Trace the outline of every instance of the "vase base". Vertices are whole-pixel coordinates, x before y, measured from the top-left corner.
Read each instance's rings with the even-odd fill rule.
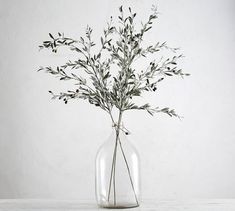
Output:
[[[122,209],[135,208],[140,206],[138,205],[115,205],[117,206],[111,205],[106,206],[108,205],[99,205],[100,208],[111,209]]]

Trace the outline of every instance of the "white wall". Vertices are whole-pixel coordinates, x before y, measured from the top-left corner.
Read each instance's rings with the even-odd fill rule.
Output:
[[[68,35],[78,37],[83,33],[87,23],[93,27],[97,36],[101,33],[106,21],[124,1],[58,0],[43,1],[39,0],[7,0],[0,0],[0,160],[0,198],[83,198],[94,199],[94,165],[95,153],[111,131],[108,116],[98,109],[83,102],[76,102],[66,105],[58,101],[51,101],[47,90],[63,90],[66,86],[50,76],[35,71],[40,65],[61,64],[72,56],[67,51],[57,55],[45,51],[38,53],[38,45],[47,38],[48,33],[64,32]],[[148,36],[149,41],[166,41],[173,46],[180,46],[186,57],[181,66],[193,75],[185,80],[175,78],[162,83],[157,94],[150,97],[150,102],[157,105],[173,107],[184,116],[184,120],[171,119],[164,115],[153,117],[141,112],[130,113],[124,116],[126,125],[132,132],[131,139],[139,150],[142,160],[142,186],[144,198],[219,197],[235,197],[235,132],[234,128],[235,116],[234,112],[235,66],[234,61],[235,31],[234,16],[235,2],[231,0],[158,0],[160,14],[158,22]],[[141,18],[147,17],[152,1],[132,0],[131,3]]]

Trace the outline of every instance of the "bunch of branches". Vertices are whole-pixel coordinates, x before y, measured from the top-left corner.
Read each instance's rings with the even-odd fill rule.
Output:
[[[166,108],[152,107],[147,103],[143,105],[136,105],[133,98],[141,96],[145,92],[156,92],[159,83],[163,81],[166,77],[178,76],[183,77],[189,75],[177,67],[177,61],[184,56],[178,53],[178,48],[171,48],[167,46],[166,42],[158,43],[145,47],[142,44],[145,35],[152,27],[153,23],[157,18],[158,13],[155,6],[146,23],[142,24],[141,28],[137,30],[135,26],[135,19],[136,15],[129,7],[129,12],[125,17],[122,6],[119,9],[118,23],[114,26],[112,16],[100,39],[100,49],[95,51],[93,47],[97,44],[92,39],[92,29],[87,25],[85,36],[78,39],[74,39],[66,36],[62,33],[58,33],[56,36],[49,33],[50,39],[42,43],[39,47],[41,49],[49,49],[56,54],[60,47],[65,46],[78,54],[78,59],[74,61],[69,61],[65,64],[60,66],[54,67],[49,66],[45,67],[40,67],[38,71],[44,71],[58,77],[61,80],[70,80],[75,81],[75,89],[60,93],[56,93],[49,91],[53,99],[58,99],[63,100],[65,104],[72,99],[83,99],[94,105],[99,107],[111,115],[114,106],[121,112],[129,110],[144,110],[152,115],[157,112],[162,112],[171,116],[179,117],[174,110],[167,107]],[[139,59],[148,57],[149,54],[159,53],[163,49],[169,50],[175,54],[173,57],[164,59],[158,62],[154,60],[149,63],[145,69],[138,70],[132,67],[134,62]],[[119,68],[118,72],[112,70],[113,64]],[[88,76],[83,78],[84,73]]]

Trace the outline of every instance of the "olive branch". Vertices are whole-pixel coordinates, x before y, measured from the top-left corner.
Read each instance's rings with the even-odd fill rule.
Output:
[[[93,46],[96,45],[92,39],[92,29],[87,25],[85,37],[80,37],[78,40],[67,37],[61,32],[56,37],[49,33],[50,40],[45,41],[38,47],[41,49],[49,49],[56,54],[60,47],[67,46],[70,50],[78,53],[79,58],[74,61],[68,61],[65,65],[54,67],[40,67],[37,71],[44,71],[56,76],[61,80],[72,80],[76,82],[75,90],[71,90],[57,94],[50,91],[53,99],[58,99],[62,100],[66,103],[72,99],[83,99],[97,106],[110,114],[115,106],[120,111],[135,110],[144,110],[152,115],[157,112],[162,112],[172,116],[179,117],[173,109],[167,108],[152,107],[147,103],[143,105],[137,105],[133,102],[133,98],[140,96],[145,92],[155,92],[159,83],[167,77],[176,76],[188,76],[188,73],[184,73],[177,66],[177,61],[184,55],[175,55],[171,58],[167,58],[159,62],[153,61],[149,63],[145,70],[137,70],[131,67],[133,62],[142,57],[146,57],[150,54],[157,53],[163,49],[167,49],[176,54],[179,48],[171,48],[167,46],[166,42],[162,43],[158,42],[154,45],[151,45],[144,48],[141,44],[143,40],[145,33],[151,29],[154,20],[158,18],[156,8],[153,9],[153,13],[149,16],[148,21],[142,25],[141,29],[137,31],[134,24],[136,13],[132,13],[131,7],[128,14],[125,18],[122,7],[119,8],[120,13],[118,26],[114,26],[112,16],[100,39],[101,45],[99,52],[93,52]],[[119,71],[115,76],[112,71],[112,65],[118,65]],[[87,78],[78,75],[82,71],[87,74]]]

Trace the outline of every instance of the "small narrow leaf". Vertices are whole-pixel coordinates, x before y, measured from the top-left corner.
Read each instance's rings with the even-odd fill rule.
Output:
[[[53,40],[54,38],[50,32],[49,35]]]
[[[151,26],[146,29],[145,28],[145,32],[146,32],[152,28]]]

